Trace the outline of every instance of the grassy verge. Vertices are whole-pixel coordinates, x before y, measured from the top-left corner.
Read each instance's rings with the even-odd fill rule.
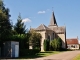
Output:
[[[41,52],[35,55],[32,55],[28,56],[30,55],[21,57],[18,59],[30,59],[35,58],[48,56],[53,54],[57,54],[61,52],[62,51],[48,51],[44,52]]]
[[[80,60],[80,54],[78,55],[74,58],[72,59],[75,60]]]

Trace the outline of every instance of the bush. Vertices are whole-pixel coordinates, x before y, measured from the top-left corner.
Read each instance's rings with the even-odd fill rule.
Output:
[[[41,39],[42,37],[40,33],[35,33],[37,32],[31,29],[30,31],[29,44],[34,48],[32,49],[39,48],[41,47]]]
[[[43,42],[44,47],[44,51],[49,51],[49,42],[50,44],[49,40],[44,40],[44,44]]]
[[[50,45],[50,49],[57,51],[63,50],[62,49],[62,42],[61,38],[56,38],[58,39],[51,40]]]
[[[40,50],[38,49],[20,49],[19,53],[20,51],[20,54],[18,55],[22,56],[33,55],[34,55],[40,52]]]
[[[18,41],[19,43],[19,48],[21,49],[25,49],[23,48],[29,49],[29,43],[28,39],[29,41],[27,34],[23,34],[19,35],[20,34],[16,35],[10,36],[5,40],[8,41]]]

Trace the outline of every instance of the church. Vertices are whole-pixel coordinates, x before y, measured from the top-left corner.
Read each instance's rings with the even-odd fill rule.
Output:
[[[50,24],[47,26],[46,26],[43,24],[42,24],[36,28],[35,29],[36,32],[41,34],[42,37],[41,42],[41,51],[44,51],[43,46],[44,41],[45,39],[54,40],[52,39],[60,37],[62,40],[62,48],[64,48],[65,50],[66,46],[66,26],[59,26],[58,27],[57,22],[53,11],[52,14],[50,21]]]

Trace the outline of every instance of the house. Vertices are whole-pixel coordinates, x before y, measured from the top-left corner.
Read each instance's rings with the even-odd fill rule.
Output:
[[[43,45],[44,39],[54,40],[52,39],[60,37],[62,40],[62,48],[64,48],[65,50],[66,46],[66,27],[64,26],[59,27],[57,24],[57,22],[53,11],[52,14],[50,21],[50,24],[47,26],[43,24],[40,24],[40,27],[39,25],[36,29],[35,27],[34,29],[36,32],[41,34],[42,35],[41,44],[41,51],[44,51],[43,47],[44,49]],[[32,29],[34,28],[32,28],[30,28]]]
[[[73,49],[74,50],[79,49],[79,45],[78,38],[72,38],[70,39],[66,39],[67,45],[67,49]]]

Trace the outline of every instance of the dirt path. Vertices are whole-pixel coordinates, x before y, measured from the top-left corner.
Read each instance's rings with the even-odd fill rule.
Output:
[[[33,60],[72,60],[76,55],[80,54],[80,51],[66,51],[68,52],[63,52],[58,54],[52,55],[45,57],[37,58]]]

